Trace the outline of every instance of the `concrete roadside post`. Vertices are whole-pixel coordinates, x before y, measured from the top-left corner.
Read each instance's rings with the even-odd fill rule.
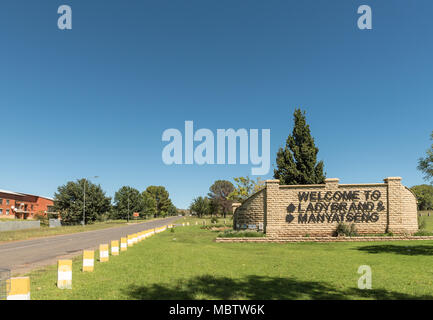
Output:
[[[83,253],[83,266],[82,271],[85,272],[93,272],[94,270],[94,251],[92,250],[84,250]]]
[[[17,278],[12,278],[8,280],[9,291],[7,295],[7,300],[31,300],[30,297],[30,278],[28,277],[15,277]]]
[[[119,255],[119,242],[118,240],[115,240],[111,241],[111,253],[114,257],[115,256]]]
[[[102,262],[108,262],[109,260],[109,251],[108,244],[101,244],[99,247],[99,261]]]
[[[63,289],[72,289],[72,260],[68,259],[69,260],[58,260],[58,279],[57,284],[58,288]]]
[[[127,238],[125,237],[121,237],[120,250],[123,251],[127,251],[127,246],[128,246],[127,242]]]

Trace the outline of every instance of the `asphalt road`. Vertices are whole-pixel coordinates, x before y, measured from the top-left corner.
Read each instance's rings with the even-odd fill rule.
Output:
[[[84,249],[97,249],[99,244],[108,243],[112,240],[119,239],[129,234],[170,224],[179,219],[177,216],[158,220],[141,223],[137,223],[126,226],[105,229],[78,233],[40,238],[32,240],[16,241],[0,245],[0,268],[6,268],[10,270],[13,275],[21,274],[36,268],[55,263],[60,258],[69,258],[80,254]]]

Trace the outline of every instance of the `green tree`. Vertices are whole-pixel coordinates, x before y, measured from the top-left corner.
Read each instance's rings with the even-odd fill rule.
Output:
[[[132,215],[134,212],[143,213],[144,211],[144,201],[143,197],[137,189],[127,186],[123,186],[115,193],[114,200],[115,204],[114,209],[116,216],[116,218],[121,219],[132,219]]]
[[[292,134],[288,136],[285,147],[278,150],[276,159],[277,169],[274,169],[274,178],[280,180],[280,184],[290,185],[303,184],[322,184],[325,180],[325,175],[323,171],[324,166],[323,161],[317,162],[317,154],[319,150],[315,145],[314,139],[311,135],[309,126],[306,122],[305,111],[302,112],[299,108],[294,111],[294,125]]]
[[[212,218],[213,215],[217,215],[221,212],[221,208],[218,202],[218,200],[214,199],[209,199],[209,213]]]
[[[200,196],[194,199],[189,208],[192,214],[196,214],[198,217],[202,217],[208,214],[210,209],[210,202],[209,198]]]
[[[57,191],[54,195],[54,209],[59,212],[63,223],[70,224],[77,224],[81,223],[83,219],[84,199],[84,187],[86,192],[85,197],[85,224],[92,223],[111,210],[111,198],[106,196],[100,185],[96,185],[85,179],[82,179],[75,182],[70,181],[63,185],[58,187]]]
[[[264,182],[258,176],[255,181],[248,176],[246,177],[238,177],[234,178],[236,185],[235,189],[229,194],[228,199],[236,201],[242,202],[248,198],[253,194],[258,191],[264,188]]]
[[[419,158],[418,163],[418,170],[422,171],[424,174],[424,179],[427,180],[433,180],[433,143],[430,148],[426,151],[426,156],[424,157]],[[430,138],[432,141],[433,139],[433,133],[432,131]]]
[[[410,188],[415,194],[417,199],[418,205],[418,210],[433,210],[433,186],[424,184],[422,185],[417,185]]]
[[[235,189],[233,185],[230,181],[222,180],[218,180],[209,188],[210,192],[208,194],[209,199],[221,209],[225,219],[227,212],[231,212],[231,208],[233,201],[228,198],[229,196]]]
[[[157,207],[156,200],[149,194],[145,192],[143,192],[141,196],[142,196],[143,204],[143,209],[140,213],[141,218],[142,217],[146,217],[147,218],[149,216],[153,217],[156,215],[157,211]]]
[[[170,208],[173,204],[169,198],[169,194],[165,187],[161,186],[149,186],[144,192],[151,196],[155,201],[156,207],[155,206],[156,209],[155,216],[164,216],[168,213]]]
[[[170,199],[170,203],[167,213],[168,216],[173,216],[178,215],[178,210],[175,205],[171,202],[171,201]]]

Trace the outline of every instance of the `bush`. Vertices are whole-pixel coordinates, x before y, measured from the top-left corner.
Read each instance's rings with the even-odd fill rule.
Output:
[[[96,221],[101,222],[106,222],[108,221],[110,217],[110,213],[107,212],[107,213],[102,214],[98,216],[97,215]],[[88,223],[89,224],[91,224],[90,220]]]
[[[251,237],[265,237],[265,234],[262,232],[255,231],[249,230],[240,231],[232,230],[227,230],[222,233],[219,234],[218,237],[228,238],[232,238],[232,237],[236,238]]]
[[[356,227],[354,223],[348,225],[344,223],[340,222],[337,226],[335,232],[334,231],[335,236],[356,236],[358,235]]]
[[[217,221],[219,221],[217,217],[212,217],[210,221],[212,222],[210,223],[215,223],[215,224],[219,222]]]
[[[426,224],[426,218],[423,216],[418,216],[418,227],[420,230],[424,230],[425,229],[427,225]]]
[[[421,230],[419,231],[415,233],[414,232],[414,236],[433,236],[433,232],[432,232],[425,230]]]
[[[43,226],[49,226],[49,221],[48,217],[42,214],[36,214],[32,217],[36,220],[39,220],[40,221],[40,225]]]

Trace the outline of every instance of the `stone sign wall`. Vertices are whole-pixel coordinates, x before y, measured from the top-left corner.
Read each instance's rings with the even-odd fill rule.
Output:
[[[384,183],[376,184],[339,184],[339,179],[326,179],[325,184],[317,185],[279,185],[279,180],[266,180],[266,187],[249,198],[242,205],[236,204],[234,219],[235,229],[245,229],[249,226],[262,224],[267,236],[277,238],[295,236],[329,236],[333,235],[339,222],[355,225],[359,234],[381,234],[387,232],[398,234],[412,234],[418,230],[416,198],[412,192],[401,184],[401,178],[397,177],[384,178]]]

